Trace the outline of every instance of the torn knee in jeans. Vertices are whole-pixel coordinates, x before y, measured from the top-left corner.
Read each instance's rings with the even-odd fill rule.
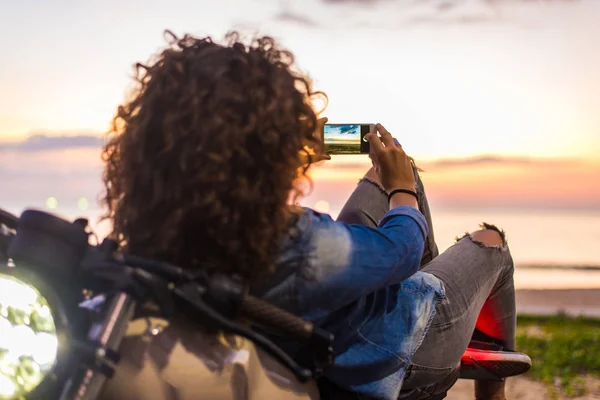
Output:
[[[472,233],[466,233],[463,237],[455,239],[458,241],[462,240],[463,238],[467,238],[477,245],[481,247],[489,248],[493,248],[501,250],[507,250],[507,244],[506,235],[504,231],[494,225],[483,222],[480,226],[482,230]],[[494,238],[488,239],[483,236],[485,231],[493,231],[499,235],[500,240],[498,241]],[[500,242],[502,243],[495,243]]]

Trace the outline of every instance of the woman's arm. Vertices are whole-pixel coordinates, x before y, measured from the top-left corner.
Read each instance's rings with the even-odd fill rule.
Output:
[[[300,304],[311,309],[333,310],[342,307],[366,294],[400,282],[418,271],[427,233],[427,226],[424,216],[416,209],[409,206],[400,206],[389,211],[380,223],[378,229],[359,225],[349,225],[334,221],[327,215],[314,214],[310,228],[307,253],[308,265],[303,274],[298,277],[297,285]]]
[[[390,199],[390,209],[376,228],[335,222],[328,216],[313,214],[312,225],[308,232],[307,248],[305,250],[308,266],[302,269],[303,273],[294,286],[298,293],[298,304],[318,313],[339,308],[369,293],[400,282],[416,272],[420,264],[427,232],[427,225],[424,216],[419,212],[416,195],[412,196],[415,186],[415,177],[411,160],[393,137],[381,124],[376,124],[377,134],[373,132],[364,136],[370,142],[370,157],[373,161],[374,171],[386,192],[391,193],[397,189],[404,191],[393,195]]]

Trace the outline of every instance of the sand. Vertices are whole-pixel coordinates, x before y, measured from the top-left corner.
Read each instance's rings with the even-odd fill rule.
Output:
[[[507,400],[538,400],[553,399],[551,395],[551,390],[545,385],[523,377],[515,377],[507,380],[507,386],[506,395]],[[463,380],[459,380],[455,386],[451,390],[445,400],[474,400],[473,381]],[[587,394],[583,396],[567,398],[560,395],[554,399],[558,400],[585,400],[600,399],[600,380],[588,378],[585,381],[587,389]]]
[[[569,289],[565,290],[517,290],[517,309],[520,314],[535,314],[550,315],[559,312],[564,312],[570,315],[585,315],[591,317],[600,317],[600,289]],[[546,385],[531,380],[525,377],[515,377],[507,380],[507,400],[537,400],[552,399],[550,390]],[[459,380],[449,393],[447,400],[474,400],[473,381]],[[577,400],[600,399],[600,379],[585,378],[587,393],[584,397],[570,398]],[[558,396],[558,400],[567,399],[564,397]]]
[[[570,315],[582,315],[600,318],[600,289],[559,289],[555,290],[517,290],[516,294],[517,300],[517,311],[520,313],[546,315],[564,312]]]

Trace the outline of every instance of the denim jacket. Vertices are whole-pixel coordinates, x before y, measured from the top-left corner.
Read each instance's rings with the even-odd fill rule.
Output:
[[[342,387],[370,397],[393,400],[397,399],[411,358],[423,339],[434,315],[436,304],[444,299],[443,283],[432,275],[418,271],[428,229],[424,216],[415,208],[403,206],[390,210],[376,228],[359,225],[349,225],[335,221],[329,216],[305,208],[283,246],[275,276],[257,293],[267,300],[305,318],[335,335],[334,351],[336,356],[335,365],[325,373],[327,378]]]

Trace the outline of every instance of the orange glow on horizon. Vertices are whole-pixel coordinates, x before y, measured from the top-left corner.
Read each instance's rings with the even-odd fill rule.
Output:
[[[465,161],[454,166],[442,166],[429,163],[418,163],[425,171],[421,176],[425,184],[429,197],[437,203],[456,205],[462,204],[499,206],[506,205],[514,207],[521,205],[525,207],[552,205],[577,208],[582,207],[600,208],[600,182],[597,177],[600,176],[600,163],[560,160],[539,160],[528,163],[512,162],[509,160],[497,163],[484,163],[472,165]],[[331,161],[320,167],[313,168],[309,173],[314,185],[314,189],[306,198],[308,203],[320,200],[326,200],[333,204],[344,202],[340,197],[350,194],[358,181],[371,165],[366,159]]]

